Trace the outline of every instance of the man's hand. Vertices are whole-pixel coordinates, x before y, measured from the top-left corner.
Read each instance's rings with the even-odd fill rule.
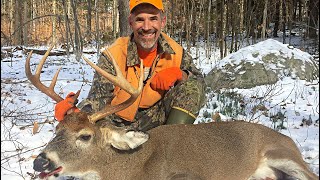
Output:
[[[80,112],[80,110],[74,105],[77,104],[77,99],[75,98],[73,98],[76,94],[72,92],[67,95],[67,96],[64,100],[56,104],[55,109],[55,117],[59,122],[63,120],[65,115],[69,114],[73,112]]]
[[[177,67],[173,67],[165,69],[164,69],[157,73],[152,79],[150,84],[152,89],[157,90],[169,90],[170,88],[170,87],[174,86],[175,82],[177,81],[181,81],[183,77],[183,74],[181,69]]]

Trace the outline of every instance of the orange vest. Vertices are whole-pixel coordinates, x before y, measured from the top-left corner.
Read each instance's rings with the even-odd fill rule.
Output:
[[[162,33],[162,37],[167,41],[173,50],[174,50],[175,54],[171,54],[165,53],[158,55],[155,61],[156,65],[152,70],[152,75],[146,82],[143,89],[141,94],[132,105],[125,109],[116,113],[120,117],[128,121],[133,121],[136,114],[138,108],[148,108],[152,106],[162,98],[165,92],[166,91],[154,91],[150,86],[150,81],[155,74],[160,71],[167,68],[172,67],[180,67],[181,63],[183,50],[181,46],[168,36]],[[131,37],[119,37],[108,49],[116,61],[121,71],[126,78],[133,87],[137,88],[139,80],[140,74],[140,66],[127,66],[127,47]],[[130,96],[128,93],[121,89],[117,86],[114,90],[114,98],[111,103],[111,105],[116,105],[121,103],[128,99]],[[103,52],[106,56],[107,54],[104,50]]]

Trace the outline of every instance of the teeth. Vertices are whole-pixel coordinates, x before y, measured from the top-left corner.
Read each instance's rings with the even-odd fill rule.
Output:
[[[143,37],[148,38],[150,38],[154,36],[152,35],[143,35]]]
[[[153,36],[155,34],[153,33],[149,34],[141,34],[141,36],[148,37]]]

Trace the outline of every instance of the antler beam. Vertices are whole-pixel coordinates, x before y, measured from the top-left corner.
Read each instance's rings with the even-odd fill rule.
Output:
[[[143,88],[143,61],[141,61],[140,66],[140,74],[139,85],[137,89],[134,88],[126,79],[122,74],[122,73],[119,67],[115,61],[115,60],[107,48],[106,50],[107,54],[111,60],[113,65],[116,72],[116,76],[114,76],[103,70],[88,59],[84,56],[81,57],[94,69],[101,75],[106,78],[115,85],[118,86],[124,90],[131,95],[131,97],[122,103],[114,106],[110,105],[105,107],[104,109],[89,116],[89,120],[93,123],[94,123],[98,120],[105,117],[110,114],[120,111],[130,106],[137,98],[141,93]]]
[[[34,75],[32,73],[30,67],[30,61],[32,53],[32,50],[29,54],[26,60],[25,67],[26,76],[35,87],[48,96],[54,100],[54,101],[59,102],[63,100],[63,98],[56,93],[55,94],[54,88],[56,84],[58,75],[61,69],[60,67],[57,72],[55,74],[49,87],[48,87],[41,83],[40,78],[41,71],[46,60],[49,55],[50,52],[54,46],[52,44],[40,61],[38,66]],[[79,90],[73,98],[76,99],[77,99],[80,93],[80,91]]]

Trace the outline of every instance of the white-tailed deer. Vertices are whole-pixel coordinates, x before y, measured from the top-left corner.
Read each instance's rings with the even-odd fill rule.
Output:
[[[34,170],[41,172],[39,176],[43,178],[48,178],[62,176],[74,176],[89,180],[95,179],[108,180],[194,180],[239,180],[286,179],[315,180],[319,178],[310,171],[308,166],[304,161],[295,143],[288,137],[262,125],[250,123],[242,121],[200,124],[194,125],[165,125],[154,128],[147,132],[131,131],[124,128],[115,126],[102,118],[110,114],[124,109],[132,103],[140,94],[142,87],[142,81],[137,89],[131,87],[122,75],[114,61],[113,62],[117,76],[110,75],[104,72],[90,61],[84,58],[93,68],[116,85],[128,91],[133,96],[122,104],[115,106],[109,106],[100,112],[89,115],[83,112],[69,114],[57,125],[55,138],[47,145],[43,151],[34,161]],[[52,47],[51,46],[41,61],[34,76],[29,69],[31,52],[26,61],[26,73],[28,78],[38,89],[58,102],[63,99],[53,91],[58,73],[54,76],[53,81],[48,88],[39,81],[41,68]]]

